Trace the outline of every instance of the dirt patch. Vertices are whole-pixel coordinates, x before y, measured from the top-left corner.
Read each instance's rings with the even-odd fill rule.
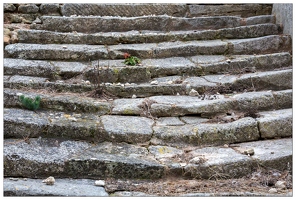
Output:
[[[248,176],[239,179],[215,180],[189,180],[174,178],[168,178],[164,180],[151,181],[135,180],[126,180],[106,179],[106,183],[105,188],[107,192],[112,193],[119,191],[125,191],[142,192],[148,195],[163,196],[179,196],[184,194],[193,193],[210,193],[219,196],[227,194],[231,196],[240,195],[246,193],[250,193],[258,195],[265,195],[270,194],[285,195],[290,192],[292,192],[292,175],[288,171],[282,172],[275,170],[259,170]],[[285,188],[280,189],[275,186],[277,181],[284,181]],[[272,188],[276,188],[276,193],[271,193],[268,191]]]

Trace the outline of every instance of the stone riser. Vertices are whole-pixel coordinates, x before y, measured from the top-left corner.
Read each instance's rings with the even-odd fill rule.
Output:
[[[192,31],[170,31],[172,32],[144,31],[116,32],[102,33],[87,34],[79,33],[65,33],[49,31],[39,30],[19,30],[18,33],[19,43],[51,44],[78,44],[101,45],[129,44],[144,43],[156,43],[174,41],[206,40],[221,39],[234,39],[253,38],[279,34],[279,26],[274,24],[263,24],[244,26],[232,28],[228,28],[216,30]]]
[[[271,90],[283,90],[292,88],[292,69],[285,69],[287,70],[250,73],[242,75],[211,75],[199,77],[191,77],[183,79],[178,76],[167,77],[156,79],[159,83],[155,85],[147,83],[141,84],[112,84],[104,86],[107,91],[119,98],[131,98],[134,94],[138,97],[146,97],[158,95],[177,95],[178,92],[181,95],[189,95],[192,88],[201,94],[207,93],[214,94],[218,93],[225,94],[235,92]],[[59,93],[60,92],[71,92],[76,93],[89,92],[95,89],[94,85],[88,84],[73,84],[57,82],[49,82],[47,78],[42,78],[26,76],[20,76],[16,75],[14,76],[4,76],[4,88],[19,89],[26,87],[26,88],[37,89],[49,89]],[[183,81],[180,83],[169,82],[172,78]]]
[[[73,141],[58,141],[47,139],[30,139],[30,143],[14,140],[6,140],[4,143],[4,176],[38,178],[44,178],[48,176],[53,176],[56,178],[65,178],[69,177],[76,178],[104,179],[110,177],[115,177],[118,179],[126,178],[149,179],[155,179],[176,176],[180,177],[184,176],[194,178],[201,178],[208,179],[217,173],[230,176],[227,178],[238,178],[249,174],[258,168],[258,163],[265,168],[284,170],[286,166],[292,163],[292,139],[283,139],[244,143],[239,144],[234,147],[209,147],[197,149],[184,153],[182,148],[176,148],[164,146],[150,146],[149,150],[143,147],[138,147],[122,143],[114,145],[110,143],[104,143],[92,145],[83,142]],[[255,155],[251,157],[243,154],[243,149],[254,148]],[[189,161],[176,159],[183,156],[189,158]],[[30,155],[26,153],[30,151]]]
[[[177,31],[214,29],[231,28],[241,26],[268,23],[275,23],[275,17],[272,15],[268,15],[246,18],[230,16],[205,17],[187,18],[173,17],[165,15],[160,16],[148,16],[124,18],[120,17],[94,17],[90,16],[82,17],[69,17],[47,16],[40,17],[43,24],[32,24],[30,29],[44,30],[62,32],[70,32],[74,31],[84,33],[113,32],[123,32],[137,30],[169,31]]]

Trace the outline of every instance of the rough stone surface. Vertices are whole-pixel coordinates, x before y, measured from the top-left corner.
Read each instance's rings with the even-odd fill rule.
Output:
[[[157,195],[151,195],[141,192],[125,191],[120,191],[116,192],[109,196],[120,197],[153,197]]]
[[[278,50],[285,49],[289,49],[291,44],[291,40],[290,40],[289,36],[283,36],[273,35],[271,36],[266,36],[258,38],[247,39],[235,40],[229,40],[229,42],[233,45],[233,49],[232,53],[235,54],[257,54],[265,52],[268,53],[277,52]]]
[[[261,118],[257,118],[259,126],[260,134],[262,138],[267,138],[284,137],[288,137],[292,136],[292,123],[293,119],[292,114],[292,109],[283,109],[285,110],[267,111],[258,113],[263,117]]]
[[[12,12],[16,10],[16,7],[12,4],[8,3],[4,3],[4,12],[12,11]]]
[[[51,196],[82,197],[82,196],[87,197],[105,197],[110,195],[105,191],[103,187],[98,187],[93,184],[93,180],[85,179],[56,179],[56,184],[51,186],[42,185],[40,179],[27,179],[26,181],[21,179],[16,182],[8,179],[10,178],[4,178],[4,196]]]
[[[105,47],[100,45],[99,46],[75,45],[69,45],[66,49],[62,47],[65,45],[56,45],[52,44],[52,45],[28,44],[24,44],[18,43],[19,44],[14,44],[6,46],[5,50],[7,54],[11,57],[23,59],[28,59],[51,60],[71,60],[73,61],[78,60],[82,61],[97,60],[98,58],[102,58],[107,57],[107,51]]]
[[[247,4],[242,4],[226,5],[228,4],[221,5],[217,4],[217,5],[214,4],[210,5],[199,5],[191,4],[193,5],[189,5],[189,9],[191,17],[192,16],[200,16],[227,15],[239,15],[243,17],[247,17],[255,15],[262,15],[271,14],[271,12],[272,6],[270,5]]]
[[[107,32],[121,32],[135,30],[143,30],[166,31],[190,30],[214,29],[235,27],[240,26],[240,22],[241,18],[233,16],[206,17],[194,18],[189,18],[171,17],[167,15],[161,15],[153,16],[143,16],[126,18],[110,16],[106,16],[100,17],[96,16],[66,17],[46,16],[42,16],[41,19],[43,22],[41,26],[32,26],[32,28],[63,32],[70,32],[74,31],[86,33]],[[99,26],[101,24],[105,24],[105,27]],[[67,24],[72,24],[72,26],[67,26]]]
[[[272,169],[276,169],[282,171],[289,169],[292,165],[292,155],[291,157],[292,149],[292,139],[290,138],[282,138],[284,139],[272,140],[268,140],[260,141],[260,143],[256,142],[243,143],[239,145],[240,147],[247,148],[253,148],[255,153],[252,157],[260,160],[260,163],[264,166],[268,167]],[[270,160],[274,160],[277,162],[270,162]]]
[[[156,123],[156,125],[169,125],[173,126],[184,125],[184,121],[183,123],[178,117],[161,117],[163,118],[159,118]]]
[[[154,121],[148,118],[141,117],[127,116],[102,116],[102,123],[107,134],[113,139],[117,141],[122,141],[130,143],[140,143],[148,141],[151,137],[153,132],[152,127]]]
[[[55,139],[47,139],[43,138],[35,139],[31,138],[28,143],[21,141],[10,139],[5,140],[3,156],[4,156],[4,176],[13,176],[38,178],[39,177],[46,178],[49,176],[61,176],[66,170],[64,161],[70,158],[73,154],[81,152],[85,149],[90,147],[89,143],[81,142],[76,142],[66,141]]]
[[[209,30],[170,31],[169,33],[161,31],[142,31],[134,30],[126,32],[102,32],[92,34],[72,32],[66,33],[49,31],[41,30],[19,30],[19,38],[20,42],[25,43],[54,44],[82,44],[105,45],[112,45],[122,43],[122,44],[141,43],[156,43],[168,41],[174,41],[178,40],[182,41],[199,40],[225,39],[245,38],[266,36],[267,35],[274,35],[278,34],[278,26],[274,24],[257,24],[259,25],[254,25],[238,27],[234,28],[225,28],[217,30]],[[41,20],[38,18],[39,20],[34,23],[41,24]]]
[[[41,4],[40,7],[40,13],[44,15],[60,15],[60,8],[59,4]]]
[[[45,117],[43,116],[39,116],[38,114],[31,111],[24,110],[20,109],[4,109],[4,113],[3,117],[4,121],[4,138],[22,138],[33,137],[37,137],[45,131],[46,131],[45,126],[46,128],[49,124],[49,120]]]
[[[282,24],[283,28],[283,33],[286,34],[291,35],[292,38],[293,36],[293,16],[292,18],[293,12],[293,5],[289,3],[276,3],[274,4],[273,5],[272,14],[274,14],[276,19],[276,23],[281,24]]]
[[[255,140],[259,139],[259,132],[257,128],[257,122],[252,118],[243,118],[234,122],[223,124],[199,124],[195,125],[173,126],[155,126],[154,129],[155,137],[156,137],[162,140],[162,144],[174,144],[176,145],[187,144],[201,145],[206,144],[217,145],[221,145],[229,143],[244,142]]]
[[[18,11],[21,13],[27,13],[25,14],[30,13],[37,13],[39,11],[39,7],[34,4],[22,4],[24,5],[20,5],[18,8]]]
[[[213,173],[211,172],[214,171],[216,173],[229,178],[233,178],[243,176],[251,173],[252,169],[253,161],[249,157],[245,155],[239,154],[230,148],[208,147],[200,149],[190,152],[194,157],[195,155],[201,158],[203,162],[200,164],[193,164],[189,163],[189,164],[185,166],[185,174],[187,173],[196,178],[210,178]]]
[[[162,15],[181,16],[185,16],[186,12],[187,12],[187,8],[186,4],[136,4],[97,4],[71,4],[68,3],[63,5],[61,11],[63,16],[80,15],[90,15],[97,16],[95,15],[102,16],[111,16],[111,15],[115,16],[130,17],[146,15]]]
[[[239,77],[234,84],[235,87],[239,88],[254,88],[258,90],[260,90],[264,88],[266,90],[283,90],[292,88],[292,69],[285,69],[287,70],[275,71],[261,72],[245,74]]]

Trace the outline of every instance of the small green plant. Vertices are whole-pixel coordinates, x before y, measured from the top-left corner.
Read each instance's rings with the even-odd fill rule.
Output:
[[[24,95],[21,95],[19,99],[20,99],[21,102],[27,109],[35,111],[36,110],[39,108],[41,99],[40,96],[36,96],[34,100],[33,99],[29,97],[25,97]]]
[[[130,54],[126,53],[124,53],[124,57],[125,59],[124,64],[133,66],[138,64],[142,61],[140,59],[135,56],[131,56]]]

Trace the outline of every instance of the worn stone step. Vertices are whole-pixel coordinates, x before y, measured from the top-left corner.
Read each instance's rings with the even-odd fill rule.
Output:
[[[36,139],[31,138],[25,142],[20,140],[6,139],[4,142],[4,177],[11,177],[44,178],[52,176],[58,179],[70,177],[74,178],[105,179],[109,177],[120,179],[130,178],[143,179],[156,179],[168,177],[187,177],[199,179],[208,179],[218,173],[224,176],[216,177],[233,178],[243,177],[250,174],[255,171],[260,163],[260,167],[279,170],[283,171],[288,169],[292,162],[292,138],[269,140],[241,143],[228,146],[199,148],[193,146],[189,148],[163,146],[157,145],[151,145],[147,147],[142,147],[124,143],[111,143],[107,142],[94,144],[78,141],[63,141],[56,139],[48,139],[44,138]],[[254,151],[254,155],[246,155],[245,151],[250,149]]]
[[[213,55],[219,54],[217,55],[231,54],[233,55],[275,53],[286,51],[291,51],[291,37],[284,35],[272,35],[263,37],[244,39],[222,40],[192,41],[183,42],[179,41],[173,42],[153,43],[145,44],[125,44],[105,46],[103,45],[77,45],[70,44],[66,45],[58,44],[28,44],[20,43],[7,45],[5,48],[5,57],[12,58],[39,60],[58,60],[81,61],[89,61],[101,59],[124,59],[124,53],[128,53],[141,59],[150,58],[159,58],[179,56]]]
[[[157,125],[153,127],[154,133],[154,143],[160,145],[176,146],[197,145],[207,145],[214,146],[232,143],[236,143],[252,141],[256,141],[262,138],[272,138],[292,136],[292,108],[280,110],[259,112],[255,118],[249,117],[245,117],[232,122],[224,123],[214,123],[204,122],[197,124],[186,124],[177,126],[173,125]]]
[[[259,111],[268,110],[290,108],[292,107],[292,90],[273,91],[251,92],[236,94],[214,95],[200,95],[195,97],[187,96],[155,96],[147,98],[106,100],[91,98],[84,95],[78,95],[77,93],[57,94],[45,94],[39,91],[34,91],[28,92],[21,90],[16,90],[4,88],[3,94],[5,107],[25,108],[21,103],[19,99],[19,95],[24,95],[27,97],[34,98],[39,95],[41,98],[40,108],[43,110],[61,111],[70,112],[93,113],[99,116],[108,114],[121,115],[129,115],[140,116],[145,114],[149,117],[174,117],[172,118],[165,118],[162,120],[169,119],[168,123],[179,124],[184,124],[183,121],[189,117],[181,118],[181,121],[175,117],[191,115],[206,117],[212,117],[218,114],[222,114],[226,115],[235,111],[236,115],[228,117],[234,119],[239,117],[243,112],[248,113],[251,109],[255,112]]]
[[[247,17],[261,15],[271,14],[272,4],[223,4],[225,5],[215,4],[208,5],[202,4],[170,4],[152,3],[147,4],[143,3],[139,4],[136,3],[130,4],[72,4],[66,3],[61,8],[61,14],[64,16],[78,15],[87,16],[91,15],[96,16],[112,16],[133,17],[147,15],[166,15],[178,17],[190,17],[203,16],[226,15],[234,15],[238,16]]]
[[[279,34],[279,26],[275,24],[270,23],[268,24],[261,24],[220,29],[216,30],[207,30],[199,31],[195,30],[191,31],[172,31],[168,32],[156,31],[141,31],[137,30],[126,32],[112,32],[102,33],[102,32],[90,34],[73,32],[69,32],[65,33],[61,32],[29,29],[30,30],[20,29],[18,32],[18,38],[20,43],[50,44],[78,44],[101,45],[112,45],[121,43],[124,44],[147,43],[156,43],[174,41],[206,40],[219,39],[233,39],[252,38]]]
[[[251,25],[263,23],[275,23],[275,17],[272,15],[264,15],[255,17],[244,18],[233,16],[220,16],[198,17],[190,18],[178,17],[174,17],[166,15],[148,15],[150,16],[128,17],[104,16],[103,17],[95,16],[74,16],[70,17],[50,16],[41,16],[41,24],[32,24],[31,29],[55,31],[60,32],[70,32],[75,31],[85,33],[112,32],[123,32],[135,30],[171,31],[175,31],[215,29],[235,27],[247,25]],[[102,23],[105,26],[101,26]]]
[[[292,56],[287,52],[280,53],[257,55],[237,55],[227,56],[203,55],[188,57],[175,57],[160,59],[143,59],[140,66],[129,66],[124,64],[124,60],[105,60],[89,62],[67,62],[53,61],[31,60],[4,58],[4,75],[11,75],[40,76],[47,77],[51,80],[66,79],[73,78],[74,76],[83,75],[84,80],[87,80],[94,84],[98,75],[100,82],[119,83],[117,82],[125,83],[127,82],[132,83],[149,82],[153,78],[169,76],[197,76],[213,74],[241,74],[247,72],[263,71],[277,69],[281,69],[292,65]]]
[[[158,95],[189,95],[191,90],[195,90],[200,94],[208,93],[213,94],[218,92],[222,94],[235,92],[269,90],[283,90],[292,88],[292,69],[286,69],[284,70],[248,73],[241,75],[231,75],[227,74],[221,75],[209,75],[198,77],[192,77],[172,76],[157,78],[150,83],[142,83],[138,84],[134,83],[127,83],[101,84],[101,87],[105,88],[106,91],[117,97],[131,98],[134,94],[138,97],[146,97]],[[74,92],[78,93],[94,91],[97,87],[93,84],[79,83],[66,83],[63,81],[51,81],[47,78],[14,75],[9,77],[5,75],[3,78],[5,88],[18,89],[25,88],[25,87],[33,89],[46,89],[53,90],[56,92]]]
[[[130,116],[107,115],[99,116],[95,114],[51,111],[45,111],[41,110],[36,112],[22,109],[8,108],[4,108],[4,138],[13,138],[50,137],[67,138],[85,140],[96,142],[111,141],[111,142],[144,143],[151,141],[156,144],[167,145],[184,145],[188,144],[197,145],[220,145],[224,143],[234,143],[258,140],[260,138],[270,138],[291,136],[292,132],[292,108],[273,111],[265,111],[261,114],[256,110],[252,111],[253,107],[248,109],[252,110],[248,112],[240,110],[225,109],[219,113],[223,113],[212,119],[197,117],[168,118],[150,119],[148,113],[146,117]],[[206,110],[202,112],[208,114]]]
[[[218,114],[229,115],[234,111],[234,115],[229,117],[236,119],[241,112],[249,113],[251,111],[255,112],[267,110],[291,108],[292,106],[292,90],[271,91],[249,92],[237,94],[223,95],[203,95],[195,97],[185,96],[153,96],[148,98],[126,99],[115,99],[113,105],[112,114],[121,115],[142,115],[148,108],[150,114],[155,117],[172,117],[174,118],[167,118],[174,120],[173,125],[184,124],[184,122],[190,121],[190,117],[186,117],[187,116],[194,116],[198,118],[197,116],[206,117],[214,116]],[[172,116],[179,117],[184,115],[185,117],[181,117],[181,121]],[[204,119],[199,119],[203,121]]]
[[[22,109],[13,109],[15,108],[8,109],[4,109],[5,126],[4,130],[5,134],[5,138],[16,138],[37,137],[41,136],[50,137],[69,138],[99,142],[106,141],[136,143],[141,143],[149,141],[153,133],[152,126],[154,121],[151,119],[143,117],[131,116],[127,117],[123,116],[107,116],[109,115],[99,116],[95,114],[48,111],[41,111],[36,112]]]

